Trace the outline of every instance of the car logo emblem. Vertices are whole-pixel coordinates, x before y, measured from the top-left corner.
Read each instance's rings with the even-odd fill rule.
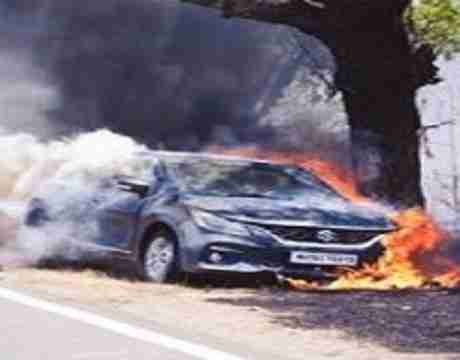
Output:
[[[317,235],[317,239],[326,242],[330,242],[335,240],[336,238],[336,233],[332,232],[334,231],[326,230],[321,230],[323,231],[318,231],[316,235]]]

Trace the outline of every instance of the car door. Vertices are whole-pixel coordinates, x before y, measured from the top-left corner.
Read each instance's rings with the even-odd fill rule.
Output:
[[[145,194],[141,194],[125,184],[124,186],[117,186],[112,189],[110,193],[105,195],[103,200],[97,206],[97,214],[99,231],[99,235],[97,241],[97,245],[113,251],[129,252],[130,239],[134,236],[139,217],[140,210],[145,200]],[[146,182],[142,182],[145,186],[149,186]],[[126,180],[128,184],[130,180]]]

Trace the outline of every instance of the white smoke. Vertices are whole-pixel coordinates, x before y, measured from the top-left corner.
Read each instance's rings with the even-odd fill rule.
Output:
[[[282,90],[282,95],[263,117],[259,121],[259,126],[273,128],[276,132],[277,138],[273,148],[290,149],[320,156],[325,159],[334,160],[341,163],[345,168],[351,166],[350,151],[349,129],[341,98],[337,95],[333,99],[329,98],[328,89],[322,80],[316,79],[308,69],[300,68],[291,83]]]
[[[2,48],[2,44],[0,41],[0,126],[10,132],[27,131],[44,137],[56,134],[57,128],[50,123],[47,114],[58,106],[60,97],[56,88],[52,83],[48,75],[32,62],[30,52],[26,49],[15,47]]]
[[[27,261],[34,262],[57,254],[72,258],[80,255],[79,248],[74,246],[81,241],[89,241],[98,235],[97,223],[90,216],[91,200],[101,191],[109,192],[115,190],[115,177],[122,175],[150,179],[153,161],[151,157],[141,155],[149,150],[126,136],[118,135],[108,130],[99,130],[60,141],[41,142],[31,135],[19,134],[0,136],[0,151],[3,155],[0,159],[0,213],[3,242],[20,251]],[[52,222],[38,229],[22,226],[28,204],[33,197],[45,200],[52,214],[58,216],[60,221]],[[18,230],[14,232],[10,231],[6,234],[6,227],[12,228],[14,224]],[[74,220],[82,215],[86,215],[84,222]]]

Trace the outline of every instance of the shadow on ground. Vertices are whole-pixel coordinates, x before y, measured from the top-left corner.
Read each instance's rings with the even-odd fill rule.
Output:
[[[198,289],[220,289],[224,288],[233,289],[238,288],[255,289],[275,285],[276,281],[274,276],[268,274],[264,275],[251,275],[243,276],[240,274],[222,274],[218,276],[208,275],[189,275],[180,276],[175,282],[179,282],[180,284]],[[64,260],[47,260],[41,262],[34,267],[40,269],[62,271],[73,271],[77,272],[81,271],[90,270],[99,272],[113,279],[131,281],[142,281],[136,272],[132,264],[120,261],[116,262],[92,261],[87,262],[79,260],[74,261]]]
[[[373,341],[399,352],[416,353],[460,353],[460,290],[454,291],[406,291],[384,292],[317,292],[305,293],[271,289],[255,291],[249,295],[238,298],[219,298],[209,299],[208,302],[230,304],[236,306],[252,308],[258,307],[268,312],[273,322],[295,329],[336,329],[345,331],[348,335],[365,340]]]
[[[451,353],[460,354],[460,290],[389,291],[321,292],[297,292],[275,287],[271,278],[262,279],[251,277],[246,278],[218,277],[194,277],[183,280],[183,284],[199,289],[246,288],[241,293],[232,291],[231,296],[211,297],[207,301],[212,303],[225,304],[251,309],[259,308],[265,311],[274,323],[290,328],[304,330],[319,329],[323,330],[332,329],[342,330],[351,337],[374,342],[399,352],[412,353]],[[131,267],[121,264],[95,264],[60,262],[45,262],[40,267],[47,269],[78,271],[88,269],[100,271],[113,278],[130,281],[138,280]]]

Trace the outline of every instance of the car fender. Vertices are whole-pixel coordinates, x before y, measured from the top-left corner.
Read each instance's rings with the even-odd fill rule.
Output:
[[[183,240],[185,236],[182,231],[181,224],[187,219],[185,210],[177,207],[163,207],[159,206],[155,211],[152,209],[146,209],[141,212],[140,220],[138,224],[132,251],[134,259],[139,259],[140,254],[143,242],[149,230],[154,226],[158,224],[163,224],[172,230],[176,236],[180,249],[183,245]]]

